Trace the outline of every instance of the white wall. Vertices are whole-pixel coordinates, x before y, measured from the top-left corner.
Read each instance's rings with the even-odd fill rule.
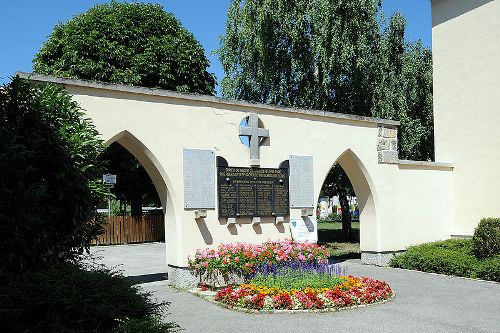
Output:
[[[455,166],[452,181],[454,197],[452,215],[453,222],[451,235],[470,235],[481,218],[491,216],[500,216],[500,88],[500,0],[472,0],[468,1],[438,0],[432,2],[433,20],[434,109],[436,157],[437,161],[452,162]]]
[[[198,248],[236,241],[261,242],[269,239],[290,238],[289,225],[275,226],[272,219],[264,219],[260,226],[252,226],[249,219],[242,219],[237,226],[228,227],[223,219],[218,220],[216,210],[209,210],[206,222],[196,223],[193,212],[183,208],[182,148],[212,149],[234,166],[249,166],[249,149],[241,143],[237,134],[240,121],[250,112],[258,113],[263,124],[270,132],[272,145],[261,147],[261,166],[274,168],[291,155],[312,155],[314,159],[314,181],[316,197],[328,172],[336,160],[345,168],[355,187],[361,210],[361,250],[374,252],[402,250],[407,245],[449,237],[448,224],[442,222],[448,208],[442,208],[448,201],[449,171],[438,170],[402,169],[397,165],[379,164],[377,152],[378,125],[376,121],[360,121],[317,116],[248,106],[216,104],[188,99],[179,99],[73,86],[66,87],[94,122],[105,140],[110,141],[117,140],[139,157],[152,177],[157,189],[166,186],[169,194],[159,193],[167,208],[166,227],[168,263],[184,267],[188,253],[192,254]],[[299,211],[292,210],[292,216],[298,216]]]

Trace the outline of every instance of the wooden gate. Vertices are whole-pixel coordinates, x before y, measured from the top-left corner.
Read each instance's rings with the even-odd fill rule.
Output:
[[[105,217],[107,224],[104,233],[91,243],[97,245],[125,244],[130,243],[134,243],[157,242],[165,240],[164,227],[164,215],[146,215],[142,216],[117,216]]]

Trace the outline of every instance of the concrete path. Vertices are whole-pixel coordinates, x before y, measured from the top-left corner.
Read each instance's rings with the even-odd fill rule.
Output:
[[[329,332],[342,330],[355,332],[500,332],[500,284],[410,271],[363,265],[354,260],[344,263],[347,274],[371,277],[387,281],[396,293],[396,300],[383,304],[330,313],[312,314],[271,314],[255,315],[238,312],[218,307],[189,293],[175,290],[169,287],[165,275],[165,245],[160,243],[153,244],[94,247],[91,251],[102,257],[100,261],[111,267],[122,269],[124,274],[142,282],[139,287],[151,292],[157,300],[171,302],[166,320],[176,322],[187,332]]]

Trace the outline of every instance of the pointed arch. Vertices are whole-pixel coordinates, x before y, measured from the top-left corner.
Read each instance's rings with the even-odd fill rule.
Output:
[[[176,194],[173,190],[170,180],[161,164],[156,157],[137,137],[127,130],[123,130],[105,141],[104,145],[108,146],[115,142],[120,144],[138,160],[144,168],[154,185],[161,202],[165,219],[165,242],[168,248],[177,248],[176,240],[179,238],[176,235],[176,214],[173,203]],[[173,254],[167,251],[167,258]]]
[[[377,195],[372,179],[364,164],[356,154],[350,149],[346,149],[331,165],[329,169],[323,175],[323,182],[334,165],[338,163],[342,168],[348,177],[354,189],[356,196],[360,213],[360,245],[361,251],[377,251],[380,246],[380,230],[378,222],[376,209]]]

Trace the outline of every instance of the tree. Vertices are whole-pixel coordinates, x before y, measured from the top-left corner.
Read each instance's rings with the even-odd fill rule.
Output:
[[[58,24],[34,59],[34,69],[37,73],[149,87],[204,94],[213,94],[215,90],[215,77],[207,71],[209,63],[200,44],[189,31],[183,27],[173,14],[165,12],[161,5],[141,3],[119,3],[114,1],[109,4],[98,5],[66,22]],[[113,191],[120,198],[125,196],[131,203],[132,215],[141,215],[143,200],[156,195],[156,191],[145,170],[136,159],[127,154],[115,153],[120,147],[115,147],[103,157],[110,158],[110,167],[115,171],[127,176],[118,178],[119,183]],[[132,184],[137,187],[131,189]]]
[[[400,157],[410,159],[433,159],[432,96],[432,69],[430,51],[418,43],[414,44],[404,43],[404,33],[406,22],[401,14],[394,14],[386,25],[379,0],[358,0],[354,1],[338,0],[232,0],[229,8],[225,35],[221,39],[221,44],[218,53],[225,72],[222,82],[222,92],[224,96],[277,105],[318,109],[335,112],[387,118],[402,121],[399,133]],[[341,183],[330,184],[334,189],[343,184],[349,186],[340,168],[332,168],[333,175],[327,179]],[[349,214],[343,214],[343,228],[350,228]]]
[[[113,143],[107,148],[103,154],[103,159],[109,161],[107,168],[108,172],[117,175],[117,182],[112,191],[120,201],[130,202],[130,214],[133,216],[138,216],[142,214],[142,208],[143,204],[151,204],[157,207],[161,205],[156,189],[152,181],[144,168],[137,159],[122,146],[118,143]]]
[[[103,150],[102,142],[97,139],[97,132],[91,123],[84,119],[80,108],[62,88],[52,85],[33,85],[17,77],[0,90],[0,205],[0,271],[23,271],[56,265],[73,258],[85,248],[89,247],[90,243],[102,230],[99,217],[96,212],[96,208],[106,194],[103,183],[99,179],[102,174],[102,163],[97,157]]]
[[[215,77],[207,71],[209,64],[202,47],[189,31],[182,27],[179,21],[170,13],[165,12],[161,5],[140,3],[119,3],[114,1],[109,4],[98,5],[66,22],[57,25],[34,59],[34,69],[36,73],[125,84],[187,92],[210,94],[214,93]]]
[[[341,166],[337,162],[330,171],[325,179],[324,184],[321,190],[321,195],[325,195],[329,197],[338,196],[341,209],[342,231],[344,240],[352,240],[353,236],[351,226],[351,216],[349,202],[347,198],[349,196],[354,197],[355,193],[351,183],[347,175]]]

